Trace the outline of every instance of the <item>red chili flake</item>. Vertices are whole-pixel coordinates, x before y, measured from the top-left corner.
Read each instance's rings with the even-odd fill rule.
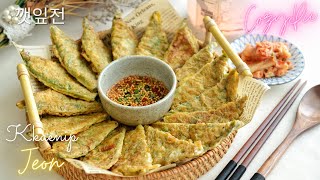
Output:
[[[109,150],[115,148],[115,144],[112,144],[112,145],[101,147],[100,152],[108,151]]]

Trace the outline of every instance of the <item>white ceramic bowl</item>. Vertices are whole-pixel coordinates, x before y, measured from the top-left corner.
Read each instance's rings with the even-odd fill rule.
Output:
[[[149,124],[154,122],[160,119],[163,115],[167,113],[170,108],[173,101],[175,91],[177,83],[176,77],[174,72],[170,66],[164,62],[156,58],[147,56],[127,56],[118,59],[109,64],[100,74],[98,80],[98,91],[100,99],[104,108],[111,117],[116,120],[124,124],[128,125],[133,126],[141,124]],[[168,89],[169,93],[163,98],[155,103],[145,106],[127,106],[119,104],[113,101],[106,95],[108,90],[115,84],[119,81],[126,77],[131,75],[148,76],[156,79],[162,81]]]

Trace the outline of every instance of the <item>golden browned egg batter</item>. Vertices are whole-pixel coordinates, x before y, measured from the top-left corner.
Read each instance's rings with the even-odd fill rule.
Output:
[[[168,94],[168,90],[164,84],[164,83],[156,79],[151,77],[143,76],[132,75],[125,78],[121,80],[117,83],[111,87],[111,89],[107,92],[107,96],[112,100],[120,104],[128,106],[144,106],[152,104],[158,101],[164,97]]]

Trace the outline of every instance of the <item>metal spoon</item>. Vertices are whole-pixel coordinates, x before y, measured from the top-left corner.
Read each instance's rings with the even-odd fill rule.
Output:
[[[255,173],[251,180],[264,180],[265,178],[271,171],[281,157],[285,152],[294,139],[303,132],[312,127],[320,123],[320,85],[317,85],[308,90],[302,99],[299,105],[296,117],[296,120],[291,130],[284,141],[279,145],[277,149],[273,152],[260,168],[257,173]]]

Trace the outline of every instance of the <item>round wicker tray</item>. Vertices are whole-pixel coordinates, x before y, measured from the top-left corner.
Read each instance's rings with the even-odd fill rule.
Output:
[[[36,146],[40,147],[39,150],[42,156],[46,161],[51,161],[54,157],[60,164],[64,162],[64,164],[61,168],[54,167],[55,172],[56,171],[66,179],[84,179],[88,180],[113,179],[195,179],[206,173],[208,171],[220,161],[226,153],[230,146],[237,132],[238,131],[234,130],[213,149],[207,152],[203,155],[185,163],[172,168],[157,172],[155,172],[141,176],[133,177],[125,177],[115,176],[103,174],[88,174],[83,170],[76,167],[70,163],[63,159],[57,157],[50,149],[50,145],[46,142],[42,144],[42,147],[49,146],[49,150],[41,151],[41,144],[36,142]],[[268,87],[262,84],[255,81],[250,82],[245,85],[247,86],[241,90],[246,93],[245,94],[249,96],[249,100],[254,104],[254,108],[249,109],[248,116],[244,117],[246,124],[251,120],[258,103],[260,102],[261,97],[268,88]],[[250,72],[245,64],[239,59],[232,59],[237,68],[239,74],[250,77]],[[29,96],[33,97],[29,79],[27,74],[24,78],[24,81],[19,78],[22,83],[23,92],[25,96]],[[40,120],[38,114],[33,114],[31,124],[37,124]],[[107,39],[109,31],[103,31],[99,33],[101,39]],[[211,33],[215,35],[215,25],[209,24],[207,28],[212,30]],[[258,89],[258,91],[254,93],[254,96],[246,91],[254,89]],[[36,110],[35,102],[33,102],[33,108]],[[26,74],[20,73],[19,77]],[[231,54],[233,52],[230,50]]]
[[[60,165],[64,161],[64,165],[59,168],[54,167],[54,170],[64,177],[66,179],[84,179],[88,180],[105,179],[196,179],[208,171],[220,161],[229,148],[237,132],[238,131],[234,130],[213,149],[207,152],[203,155],[199,157],[185,163],[172,168],[157,172],[150,173],[143,176],[133,177],[125,177],[115,176],[104,174],[88,174],[82,169],[76,167],[67,161],[63,159],[59,158],[49,150],[45,151],[39,151],[44,159],[48,162],[52,160],[52,158],[57,159]],[[35,92],[46,89],[44,85],[34,78],[30,77],[31,82],[33,89],[34,87]],[[108,32],[103,30],[100,34],[102,39],[106,38]],[[34,144],[39,147],[39,143]],[[28,119],[27,117],[27,122],[30,123]]]
[[[185,163],[169,169],[144,175],[145,176],[129,177],[119,177],[110,175],[102,174],[88,174],[83,170],[76,167],[71,164],[63,159],[57,158],[54,154],[49,151],[40,152],[42,156],[46,161],[51,161],[53,157],[58,160],[59,164],[64,163],[63,167],[53,169],[66,179],[89,180],[124,179],[131,179],[129,180],[138,179],[188,179],[188,180],[192,179],[196,179],[208,171],[220,161],[229,148],[237,132],[238,131],[233,131],[223,140],[214,149],[207,152],[203,155],[197,158]]]

